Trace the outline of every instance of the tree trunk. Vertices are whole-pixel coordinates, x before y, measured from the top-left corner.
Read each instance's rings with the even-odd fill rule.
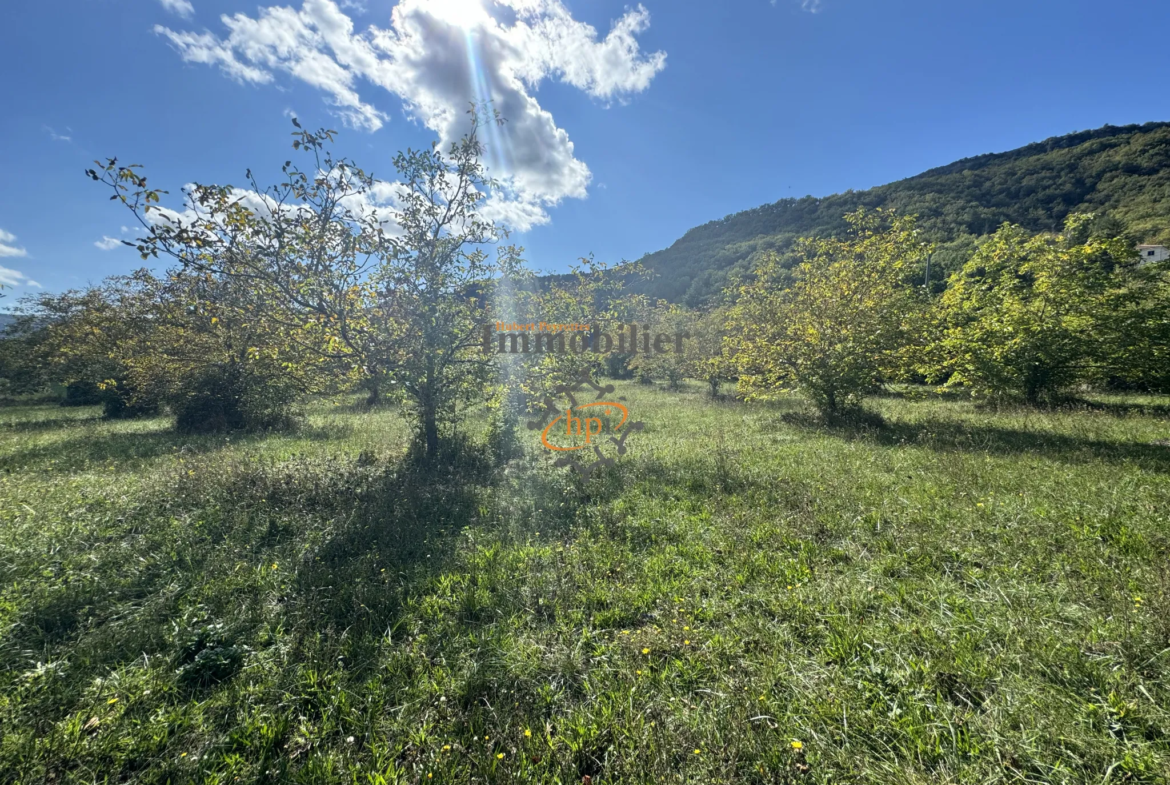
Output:
[[[435,374],[433,357],[428,357],[426,378],[421,397],[423,432],[426,458],[431,461],[437,456],[439,444],[439,437],[437,423],[437,412],[438,404],[435,393]]]
[[[381,402],[380,387],[377,381],[371,381],[369,393],[366,400],[366,406],[371,407],[375,406]]]
[[[424,403],[423,414],[423,426],[425,445],[425,454],[428,459],[434,459],[438,453],[439,440],[436,411],[433,401],[429,400]]]

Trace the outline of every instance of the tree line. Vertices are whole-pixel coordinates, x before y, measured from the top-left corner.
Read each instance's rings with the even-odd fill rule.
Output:
[[[704,309],[651,300],[641,290],[648,273],[641,264],[606,265],[586,256],[565,275],[537,277],[502,227],[482,217],[484,201],[496,186],[482,166],[481,123],[501,120],[471,111],[469,134],[447,147],[403,151],[393,160],[398,179],[387,183],[331,153],[333,131],[294,129],[293,147],[299,161],[285,161],[280,182],[264,188],[248,171],[248,189],[197,184],[184,193],[185,211],[167,210],[139,166],[106,159],[85,173],[137,217],[143,236],[131,243],[144,261],[167,265],[164,273],[143,270],[82,290],[28,297],[0,345],[0,393],[20,396],[63,384],[66,403],[102,404],[108,418],[171,412],[183,432],[292,426],[299,402],[315,394],[362,388],[371,407],[388,398],[403,406],[415,420],[420,454],[433,457],[468,406],[485,402],[495,414],[491,431],[502,446],[510,442],[518,413],[558,385],[585,373],[679,386],[684,379],[700,379],[714,396],[729,385],[745,400],[796,388],[827,418],[857,411],[864,397],[890,382],[908,381],[960,387],[974,395],[1037,404],[1057,401],[1083,385],[1170,392],[1170,280],[1162,267],[1141,265],[1131,240],[1112,223],[1073,213],[1060,231],[1035,233],[1010,223],[976,244],[963,265],[931,281],[923,274],[940,248],[927,241],[915,217],[878,208],[851,211],[840,236],[800,238],[786,252],[767,251]],[[690,336],[677,351],[658,353],[487,353],[482,350],[484,324],[531,321],[607,326],[634,321],[653,325],[656,332]]]

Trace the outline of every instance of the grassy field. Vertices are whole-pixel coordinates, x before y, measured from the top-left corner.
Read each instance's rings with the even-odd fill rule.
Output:
[[[708,783],[1167,782],[1170,765],[1170,400],[1113,397],[1060,412],[976,411],[970,403],[927,395],[871,399],[886,427],[820,428],[795,400],[767,405],[708,402],[696,386],[676,394],[629,386],[632,414],[647,425],[617,467],[585,484],[535,448],[501,468],[472,451],[444,471],[422,474],[403,460],[409,428],[393,409],[359,412],[346,402],[316,402],[304,430],[290,436],[180,438],[164,419],[107,424],[94,409],[0,408],[0,782],[581,783]]]

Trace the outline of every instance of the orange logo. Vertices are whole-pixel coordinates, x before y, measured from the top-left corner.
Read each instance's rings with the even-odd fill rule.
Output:
[[[617,455],[624,455],[627,450],[625,442],[629,435],[644,428],[642,422],[629,422],[629,408],[621,400],[599,400],[614,391],[613,385],[599,386],[585,375],[575,383],[563,385],[554,391],[554,395],[546,398],[544,417],[527,423],[530,430],[541,430],[541,442],[547,449],[560,453],[571,453],[588,448],[592,449],[595,460],[585,465],[570,455],[563,455],[555,461],[556,466],[570,465],[588,479],[591,473],[600,467],[614,465],[615,459],[601,450],[607,443],[615,446]],[[582,405],[578,404],[576,395],[583,387],[589,387],[596,391],[598,400]],[[564,405],[563,412],[557,405]],[[540,425],[547,420],[542,430]]]
[[[580,450],[591,444],[593,438],[602,435],[607,420],[611,419],[615,410],[620,412],[621,418],[611,429],[616,432],[627,422],[629,414],[628,408],[621,403],[607,401],[592,403],[577,407],[578,412],[595,407],[606,407],[597,411],[605,416],[605,421],[600,417],[574,417],[572,408],[566,409],[565,413],[551,422],[543,431],[541,437],[542,444],[551,450],[565,452]],[[564,434],[567,439],[584,436],[584,442],[573,446],[559,446],[549,442],[549,433],[561,420],[565,421]]]

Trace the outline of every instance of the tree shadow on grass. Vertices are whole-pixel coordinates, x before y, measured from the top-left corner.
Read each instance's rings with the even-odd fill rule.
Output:
[[[257,630],[273,621],[274,597],[259,584],[237,578],[234,571],[246,566],[245,576],[270,563],[292,573],[275,605],[276,618],[298,644],[344,650],[358,680],[373,661],[384,632],[395,627],[405,598],[450,565],[462,532],[486,515],[485,495],[499,475],[484,450],[471,450],[428,465],[407,458],[390,464],[338,458],[304,458],[280,462],[208,463],[191,474],[176,472],[174,486],[101,523],[80,542],[64,543],[62,564],[82,559],[86,567],[67,581],[39,580],[27,582],[17,621],[0,640],[0,668],[22,668],[28,651],[47,658],[77,657],[88,665],[75,675],[83,680],[119,667],[144,655],[176,660],[204,630],[216,628],[216,645],[228,652],[258,648]],[[235,674],[226,672],[212,680],[198,682],[202,690]],[[13,566],[23,574],[38,565]],[[52,714],[67,707],[43,707]],[[298,555],[289,563],[290,544]]]
[[[1170,405],[1133,403],[1128,402],[1080,400],[1067,405],[1066,409],[1106,413],[1114,416],[1123,417],[1133,416],[1163,418],[1170,417]]]
[[[928,420],[917,422],[889,422],[877,427],[828,425],[811,414],[793,413],[782,418],[785,423],[803,430],[824,432],[848,440],[865,441],[889,447],[914,446],[941,452],[967,452],[1006,456],[1036,456],[1071,464],[1084,464],[1101,461],[1117,464],[1133,464],[1149,471],[1170,474],[1170,446],[1154,443],[1119,442],[1090,439],[1049,432],[1025,430],[941,420]]]
[[[65,429],[72,427],[88,426],[101,422],[102,418],[101,410],[96,407],[88,407],[93,410],[85,416],[78,416],[77,409],[62,409],[57,406],[43,413],[50,416],[44,416],[34,419],[30,418],[24,419],[0,420],[0,435],[7,433],[28,433],[50,431]]]
[[[212,453],[233,445],[259,443],[273,434],[263,432],[249,433],[245,432],[198,435],[183,435],[169,429],[134,432],[121,431],[108,433],[88,429],[76,435],[59,422],[45,426],[44,431],[68,430],[71,436],[46,443],[29,446],[0,456],[0,471],[12,472],[38,470],[56,473],[71,473],[83,470],[95,464],[115,466],[152,460],[164,455],[179,454],[196,456]],[[353,429],[348,426],[319,427],[306,425],[283,434],[295,438],[324,441],[342,438]],[[93,425],[100,420],[83,420],[82,424]]]

